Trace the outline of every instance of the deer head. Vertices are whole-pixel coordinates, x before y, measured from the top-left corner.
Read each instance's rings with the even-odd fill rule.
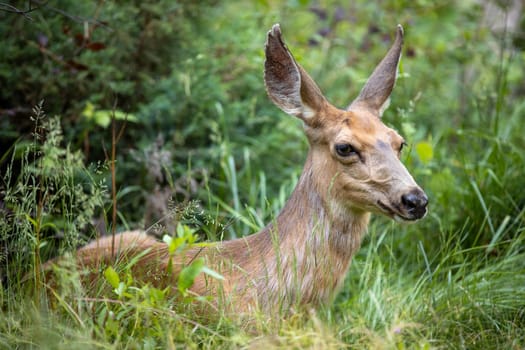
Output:
[[[400,221],[412,221],[422,218],[426,214],[428,199],[401,162],[400,157],[405,141],[396,131],[383,124],[381,116],[387,104],[395,82],[403,41],[403,28],[398,25],[395,41],[386,55],[375,69],[358,96],[346,110],[336,108],[327,101],[314,81],[295,60],[283,41],[280,26],[276,23],[268,33],[266,45],[266,57],[264,77],[268,95],[275,104],[285,112],[302,120],[310,145],[310,149],[306,166],[312,175],[314,186],[311,191],[317,191],[332,215],[341,217],[370,212],[379,213]]]

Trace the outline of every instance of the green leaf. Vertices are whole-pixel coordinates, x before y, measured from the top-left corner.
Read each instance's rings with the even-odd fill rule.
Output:
[[[109,125],[111,121],[111,114],[106,111],[98,111],[94,113],[94,118],[93,118],[96,124],[104,128],[107,128]]]
[[[183,248],[185,245],[186,241],[184,238],[178,237],[176,238],[172,238],[168,246],[169,253],[173,255],[179,248]]]
[[[433,158],[433,147],[430,143],[426,141],[422,141],[422,142],[417,143],[415,149],[418,156],[421,161],[425,164],[429,163]]]
[[[182,269],[179,275],[178,282],[178,288],[181,293],[185,294],[188,288],[192,286],[196,277],[203,271],[204,267],[204,258],[198,258],[191,264]]]
[[[124,282],[120,282],[116,288],[114,290],[117,295],[121,297],[124,296],[130,296],[129,294],[125,293],[125,292],[127,288],[125,283]],[[117,277],[118,279],[118,274]]]
[[[59,230],[55,224],[51,222],[47,223],[46,223],[41,226],[41,230],[46,228],[50,228],[54,230],[56,232],[60,231]]]
[[[126,113],[122,111],[118,110],[96,110],[94,105],[88,101],[85,107],[81,114],[83,117],[101,127],[106,128],[110,125],[113,116],[116,120],[125,120],[131,122],[136,122],[138,121],[137,117],[133,114]]]
[[[104,270],[104,276],[114,289],[118,289],[120,284],[120,279],[117,272],[110,266]]]
[[[95,109],[93,104],[89,102],[87,102],[85,107],[81,114],[83,116],[87,119],[89,120],[93,118],[94,111]]]
[[[184,237],[185,231],[185,225],[183,225],[179,223],[176,228],[176,232],[178,237]]]
[[[168,245],[169,246],[171,244],[172,238],[170,235],[165,234],[162,238],[162,241]]]
[[[107,127],[113,116],[117,120],[125,120],[131,122],[136,122],[138,121],[137,117],[133,114],[126,113],[119,110],[99,110],[94,113],[94,117],[97,122],[100,126]]]
[[[219,280],[223,280],[225,279],[222,275],[215,271],[205,266],[204,266],[202,270],[202,272],[214,278]]]
[[[32,224],[35,229],[37,226],[38,225],[36,220],[32,218],[27,214],[24,214],[27,220]]]
[[[166,272],[168,275],[172,275],[173,271],[173,260],[170,258],[169,258],[167,267],[166,268]]]

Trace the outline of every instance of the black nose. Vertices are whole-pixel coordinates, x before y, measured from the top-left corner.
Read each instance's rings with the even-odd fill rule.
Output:
[[[415,189],[410,192],[403,195],[401,201],[403,205],[405,210],[410,214],[417,218],[423,217],[426,213],[426,208],[428,203],[428,199],[425,193],[419,189]]]

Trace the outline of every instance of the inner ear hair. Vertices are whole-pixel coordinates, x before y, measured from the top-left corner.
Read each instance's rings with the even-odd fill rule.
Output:
[[[297,63],[282,39],[282,35],[279,24],[275,24],[268,33],[265,48],[265,53],[266,57],[264,75],[265,85],[268,94],[273,103],[285,112],[301,119],[306,123],[311,125],[315,124],[315,117],[323,106],[326,100],[319,88],[305,70]]]

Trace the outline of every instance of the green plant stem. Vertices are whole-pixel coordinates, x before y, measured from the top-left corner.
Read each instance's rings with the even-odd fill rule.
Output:
[[[113,260],[115,257],[115,240],[116,230],[117,210],[116,187],[116,168],[115,164],[116,152],[116,130],[115,119],[112,115],[112,137],[111,160],[111,171],[112,203],[112,234],[111,255]]]

